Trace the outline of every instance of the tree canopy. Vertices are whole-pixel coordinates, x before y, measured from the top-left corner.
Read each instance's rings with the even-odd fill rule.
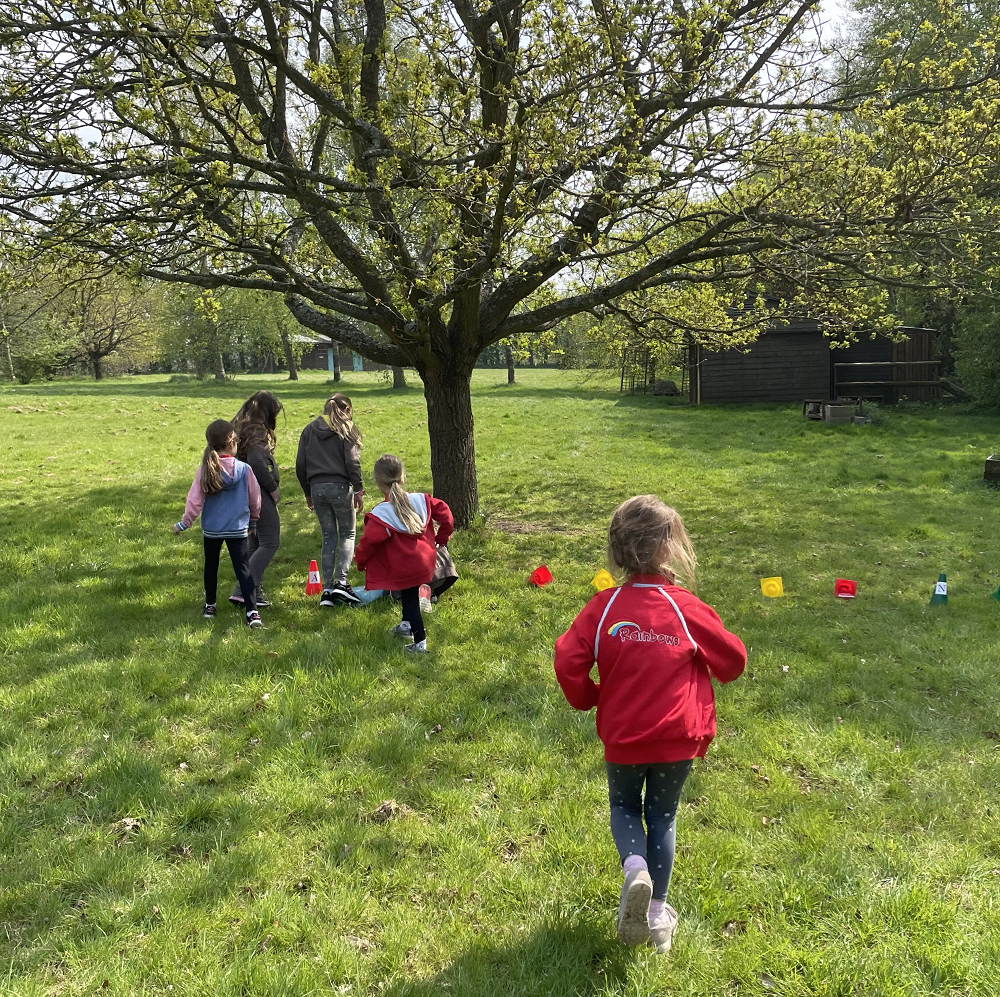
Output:
[[[435,488],[466,524],[478,509],[469,375],[483,349],[583,312],[632,311],[652,292],[705,286],[728,308],[764,290],[788,310],[805,308],[846,328],[882,315],[885,287],[952,282],[962,267],[985,268],[978,235],[996,220],[983,192],[996,184],[999,140],[996,43],[944,0],[937,21],[921,25],[921,60],[853,75],[851,60],[831,60],[819,42],[818,0],[724,0],[720,3],[586,0],[426,0],[417,4],[380,0],[235,0],[151,0],[138,6],[118,0],[1,0],[0,5],[0,152],[7,165],[0,187],[3,207],[50,240],[122,260],[144,275],[209,288],[223,286],[280,292],[297,320],[377,361],[415,367],[425,383]]]

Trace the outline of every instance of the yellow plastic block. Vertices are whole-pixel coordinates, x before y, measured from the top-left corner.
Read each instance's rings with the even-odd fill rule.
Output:
[[[597,591],[603,591],[616,585],[615,578],[606,570],[602,569],[597,572],[591,583]]]
[[[781,576],[762,578],[760,582],[761,590],[764,596],[771,598],[776,598],[784,595],[783,588],[783,581]]]

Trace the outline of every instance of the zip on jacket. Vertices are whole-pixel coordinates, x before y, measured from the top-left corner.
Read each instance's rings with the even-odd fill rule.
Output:
[[[215,495],[206,495],[201,486],[201,466],[197,470],[187,497],[184,515],[177,525],[180,530],[187,530],[202,514],[202,534],[211,538],[238,538],[247,536],[251,525],[256,523],[260,515],[260,488],[255,476],[248,465],[231,455],[218,455],[223,473],[223,490]]]
[[[715,612],[691,593],[659,575],[637,576],[620,587],[595,594],[555,645],[555,672],[566,699],[576,709],[586,711],[597,705],[597,730],[605,748],[605,760],[618,764],[649,764],[703,757],[716,732],[714,696],[711,678],[723,683],[737,679],[746,666],[746,650],[741,640],[726,630]],[[595,661],[598,667],[599,685],[589,677]]]

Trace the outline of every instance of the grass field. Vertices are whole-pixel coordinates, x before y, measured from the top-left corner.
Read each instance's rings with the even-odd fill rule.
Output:
[[[410,661],[384,632],[397,620],[390,605],[326,612],[302,594],[308,558],[318,556],[318,531],[291,470],[298,433],[326,396],[325,375],[179,384],[155,377],[0,389],[5,489],[0,514],[0,992],[21,994],[404,995],[987,995],[1000,994],[1000,711],[997,706],[1000,606],[988,596],[1000,579],[1000,496],[981,485],[983,460],[1000,438],[1000,420],[932,407],[890,412],[880,426],[832,427],[803,422],[793,407],[701,408],[625,395],[571,373],[519,372],[519,387],[502,386],[503,370],[475,375],[480,491],[487,522],[451,544],[463,578],[428,621],[433,655]],[[700,593],[751,648],[747,675],[718,693],[719,737],[686,786],[672,899],[682,918],[674,952],[666,958],[618,947],[612,924],[620,873],[607,825],[605,776],[592,716],[572,712],[552,676],[552,644],[588,597],[610,511],[624,496],[655,490],[682,511],[701,559]],[[209,422],[264,385],[284,398],[289,419],[280,433],[283,547],[269,571],[265,631],[249,632],[225,605],[214,623],[201,620],[200,531],[172,536]],[[415,487],[430,486],[422,393],[392,393],[370,375],[344,375],[366,438],[365,472],[384,449],[403,455]],[[527,571],[544,560],[557,580],[542,591],[526,586]],[[949,573],[949,606],[926,605],[939,570]],[[757,580],[782,574],[787,597],[765,601]],[[836,575],[861,583],[854,603],[831,597]]]

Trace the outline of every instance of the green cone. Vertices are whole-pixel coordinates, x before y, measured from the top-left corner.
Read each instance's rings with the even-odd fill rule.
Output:
[[[947,588],[946,573],[941,573],[936,584],[930,601],[930,605],[942,605],[947,604]]]

